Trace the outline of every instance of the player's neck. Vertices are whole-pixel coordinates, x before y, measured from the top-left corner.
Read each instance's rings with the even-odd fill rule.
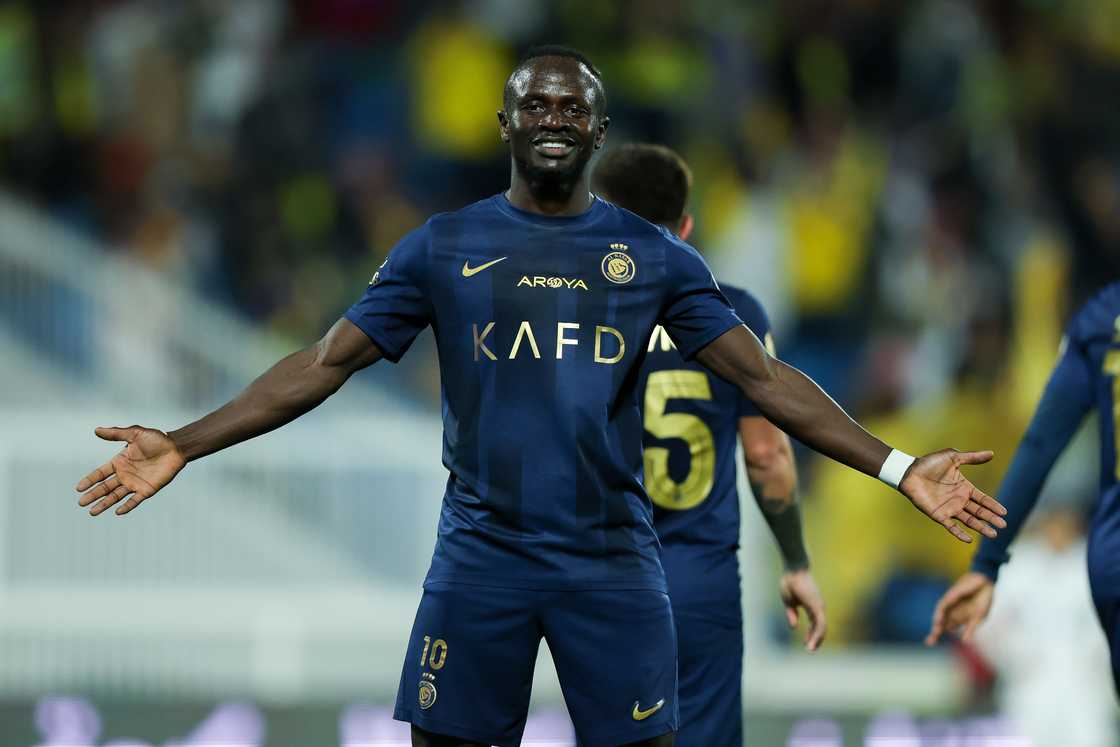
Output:
[[[514,207],[528,212],[558,217],[579,215],[587,211],[593,202],[589,187],[589,178],[586,172],[574,181],[538,180],[529,179],[519,174],[515,168],[512,175],[510,187],[505,196]]]

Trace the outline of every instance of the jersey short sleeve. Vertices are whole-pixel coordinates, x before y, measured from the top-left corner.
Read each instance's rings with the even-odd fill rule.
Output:
[[[702,349],[722,334],[743,323],[721,291],[710,270],[695,249],[666,235],[670,245],[666,247],[666,268],[669,293],[659,321],[671,337],[684,360],[690,360]]]
[[[387,359],[395,363],[399,361],[419,333],[432,321],[431,305],[422,283],[428,251],[428,228],[423,226],[406,235],[391,251],[387,259],[376,272],[362,297],[346,312],[345,317],[361,329],[377,346]]]
[[[743,322],[765,346],[767,350],[772,356],[776,354],[769,318],[762,304],[749,292],[730,286],[724,285],[723,290],[724,294],[732,304],[736,313]],[[739,395],[738,417],[762,416],[756,405],[744,396]]]

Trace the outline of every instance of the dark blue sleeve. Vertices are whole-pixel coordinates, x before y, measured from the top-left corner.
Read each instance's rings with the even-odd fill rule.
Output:
[[[690,360],[702,349],[718,337],[742,323],[719,288],[710,270],[696,250],[684,243],[667,238],[665,265],[669,293],[658,320],[671,337],[684,360]]]
[[[746,325],[767,348],[771,355],[776,355],[771,330],[770,320],[761,303],[750,293],[730,286],[724,286],[724,292],[733,305],[736,312]],[[744,396],[740,395],[739,399],[738,412],[738,417],[749,417],[762,416],[756,405]]]
[[[999,488],[998,499],[1008,510],[1006,528],[1000,531],[997,539],[983,539],[972,562],[972,569],[996,581],[1000,566],[1009,560],[1008,546],[1013,542],[1037,501],[1044,481],[1056,460],[1077,430],[1093,402],[1093,380],[1089,359],[1081,345],[1071,335],[1064,346],[1059,362],[1052,373],[1036,411],[1016,452],[1009,470]]]
[[[422,284],[424,278],[428,251],[428,231],[426,225],[407,234],[393,249],[371,280],[363,296],[346,312],[345,317],[361,329],[377,346],[387,359],[395,363],[399,361],[419,333],[432,321],[432,311],[428,296]]]

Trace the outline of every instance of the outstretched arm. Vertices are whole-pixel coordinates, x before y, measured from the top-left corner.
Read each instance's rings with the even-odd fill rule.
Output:
[[[1016,451],[1009,469],[999,489],[999,495],[1008,508],[1007,529],[996,538],[982,541],[974,557],[971,570],[984,574],[993,581],[997,579],[999,567],[1010,558],[1008,549],[1035,506],[1044,482],[1057,459],[1073,437],[1093,403],[1093,383],[1089,362],[1079,347],[1071,344],[1066,347],[1050,378],[1026,432]],[[1106,356],[1105,365],[1120,363],[1120,354],[1112,362]]]
[[[798,370],[770,356],[756,337],[746,327],[738,326],[718,337],[697,354],[696,359],[711,371],[738,386],[771,422],[817,451],[869,475],[883,478],[892,483],[924,513],[962,541],[970,543],[972,538],[957,525],[956,520],[990,537],[997,535],[992,525],[1005,526],[999,515],[1006,511],[999,503],[976,488],[959,471],[962,464],[978,464],[991,460],[991,452],[959,452],[947,450],[927,455],[913,462],[900,479],[893,479],[887,473],[898,453],[858,425],[810,379]]]
[[[361,330],[347,319],[339,319],[318,342],[283,359],[259,377],[234,399],[203,418],[168,434],[188,462],[268,432],[288,423],[316,407],[337,391],[353,373],[380,360],[382,353]]]
[[[824,639],[827,627],[824,602],[809,569],[810,563],[803,536],[801,514],[797,499],[797,475],[793,452],[788,437],[763,417],[750,416],[739,419],[740,434],[748,477],[755,500],[778,545],[785,567],[779,585],[788,625],[796,627],[798,619],[798,607],[804,607],[810,624],[805,644],[808,650],[815,651]]]
[[[318,342],[283,359],[255,380],[235,398],[210,414],[180,429],[167,433],[139,426],[124,428],[98,428],[95,432],[101,439],[126,442],[126,447],[109,461],[83,478],[76,486],[77,491],[85,491],[78,503],[84,507],[97,502],[89,512],[96,516],[131,494],[130,498],[115,511],[119,515],[127,513],[160,490],[189,462],[280,427],[316,407],[340,388],[353,373],[380,360],[383,354],[360,329],[347,319],[340,319]]]
[[[769,421],[821,453],[869,475],[876,476],[892,448],[867,432],[853,420],[812,380],[796,369],[769,355],[759,340],[744,326],[731,329],[697,353],[696,360],[721,377],[738,386],[746,397],[754,403]]]

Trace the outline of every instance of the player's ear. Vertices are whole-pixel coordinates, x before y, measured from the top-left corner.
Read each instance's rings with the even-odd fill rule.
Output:
[[[598,150],[605,144],[606,132],[610,124],[610,118],[604,115],[600,120],[596,132],[594,148]]]
[[[509,129],[509,123],[507,115],[504,110],[498,110],[497,115],[499,126],[500,137],[503,142],[509,142],[510,138]]]
[[[683,241],[687,241],[694,227],[694,221],[691,214],[685,213],[680,220],[676,233],[679,238]]]

